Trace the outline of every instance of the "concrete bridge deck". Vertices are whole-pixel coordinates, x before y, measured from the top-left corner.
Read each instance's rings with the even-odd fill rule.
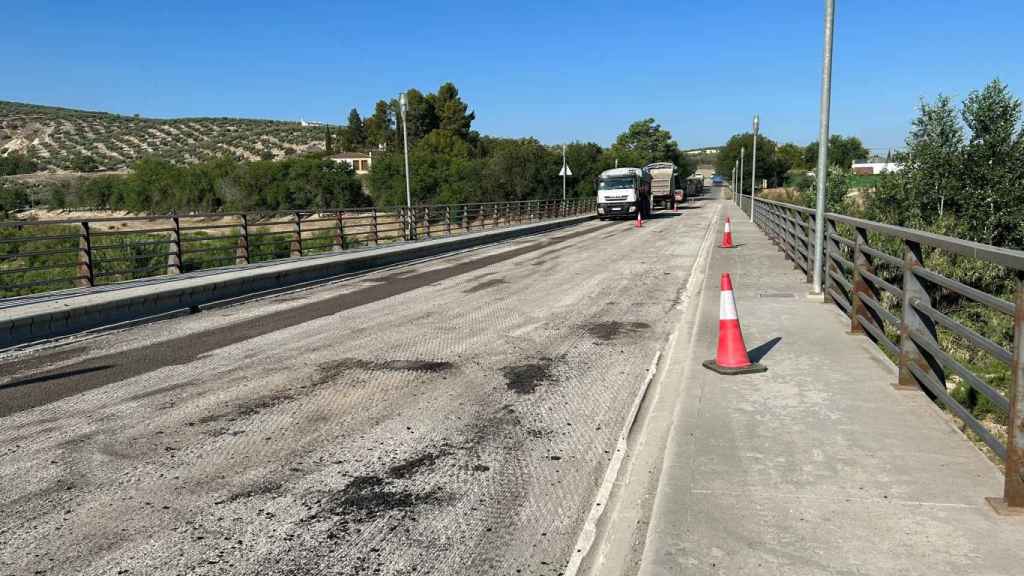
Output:
[[[649,412],[619,486],[601,543],[590,558],[590,573],[658,575],[699,574],[856,574],[1003,575],[1024,574],[1024,518],[997,517],[984,498],[1002,495],[1002,473],[954,427],[954,423],[920,392],[895,390],[896,368],[866,337],[848,334],[849,321],[835,306],[808,299],[804,278],[738,208],[728,202],[721,216],[732,216],[736,250],[713,249],[699,308],[691,311],[692,334],[675,342],[675,355],[648,401],[661,404]],[[769,369],[765,374],[726,377],[702,368],[701,361],[714,356],[717,333],[719,278],[722,272],[731,273],[746,343]]]

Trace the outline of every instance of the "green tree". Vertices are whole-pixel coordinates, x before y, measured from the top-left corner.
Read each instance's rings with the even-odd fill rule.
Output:
[[[335,152],[334,148],[334,144],[333,135],[330,126],[325,126],[325,152],[327,155],[331,155]],[[261,157],[261,159],[266,160],[273,159],[271,158],[265,158]]]
[[[374,112],[372,116],[366,119],[364,125],[367,136],[367,142],[369,146],[376,148],[391,148],[396,140],[394,116],[392,110],[387,102],[383,100],[379,100],[375,105]]]
[[[40,170],[39,166],[33,159],[26,155],[15,152],[13,152],[4,156],[0,156],[0,176],[3,176],[32,173]]]
[[[437,117],[437,128],[449,131],[465,140],[469,138],[471,125],[475,117],[475,113],[468,111],[468,105],[460,98],[458,90],[451,82],[441,85],[437,93],[429,96]]]
[[[786,143],[778,146],[776,153],[777,159],[779,163],[779,169],[783,172],[788,172],[791,170],[807,170],[811,168],[804,163],[804,149],[796,144],[792,143]]]
[[[357,109],[353,108],[348,115],[348,123],[344,130],[341,145],[344,151],[354,152],[364,150],[367,143],[367,133],[362,119]]]
[[[844,137],[835,133],[829,137],[829,144],[828,157],[830,166],[837,166],[849,172],[853,163],[859,160],[866,160],[870,154],[858,137]],[[804,166],[811,170],[816,169],[818,156],[818,141],[815,141],[805,147],[803,159]]]
[[[652,118],[647,118],[630,124],[626,132],[619,135],[609,151],[613,158],[617,158],[620,166],[628,166],[641,167],[653,162],[674,162],[678,167],[682,162],[683,156],[677,144],[669,131],[664,129]]]
[[[440,127],[436,111],[433,104],[433,98],[429,98],[414,88],[406,91],[407,106],[406,121],[409,140],[411,146],[434,130]],[[402,131],[399,125],[398,129],[399,135]],[[402,121],[399,116],[398,121]],[[395,107],[397,108],[397,101]]]
[[[753,134],[749,132],[732,136],[724,147],[719,152],[716,167],[716,173],[724,175],[732,175],[736,161],[740,159],[741,150],[745,149],[743,168],[744,193],[749,193],[749,186],[751,181],[753,144],[754,140]],[[787,169],[785,163],[778,160],[776,143],[762,134],[758,134],[757,161],[757,181],[760,185],[761,180],[767,180],[769,187],[778,186],[784,183]]]

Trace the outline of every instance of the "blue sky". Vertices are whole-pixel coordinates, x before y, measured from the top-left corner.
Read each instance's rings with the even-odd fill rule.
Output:
[[[749,129],[752,113],[761,113],[763,133],[777,140],[805,143],[816,138],[821,61],[823,1],[779,0],[616,2],[602,0],[558,2],[460,0],[448,2],[292,2],[183,0],[174,2],[32,0],[6,3],[0,45],[4,71],[0,85],[0,99],[159,117],[233,116],[342,122],[353,106],[368,114],[374,102],[412,86],[430,92],[445,80],[454,82],[477,115],[476,130],[497,136],[534,136],[547,143],[587,139],[606,145],[633,120],[652,116],[673,133],[683,148],[720,144],[732,133]],[[998,76],[1018,95],[1024,96],[1024,73],[1019,42],[1024,3],[1019,0],[899,0],[884,2],[837,0],[832,132],[859,135],[868,147],[901,146],[918,101],[944,92],[959,99]]]

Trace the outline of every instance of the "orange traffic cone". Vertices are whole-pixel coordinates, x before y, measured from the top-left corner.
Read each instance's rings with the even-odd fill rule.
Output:
[[[643,225],[643,221],[641,213],[641,210],[637,209],[637,217],[635,225],[636,228],[641,228]]]
[[[722,248],[734,248],[732,239],[731,226],[731,221],[728,216],[726,219],[722,243],[720,246]]]
[[[768,369],[763,365],[751,362],[743,338],[737,312],[731,279],[728,273],[723,273],[721,279],[719,334],[716,358],[702,363],[707,368],[722,375],[734,375],[764,372]]]

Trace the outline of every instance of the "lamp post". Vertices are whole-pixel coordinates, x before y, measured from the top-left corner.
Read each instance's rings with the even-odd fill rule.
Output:
[[[742,195],[744,168],[745,146],[741,146],[740,164],[740,168],[739,185],[738,190],[741,197]],[[740,203],[740,207],[742,210],[742,199]]]
[[[411,186],[409,162],[409,153],[406,116],[407,108],[407,100],[406,93],[403,92],[400,96],[399,100],[402,123],[404,151],[405,178],[406,182],[407,209],[406,214],[409,239],[412,239],[413,231],[410,217],[412,212],[411,199]]]
[[[759,126],[759,117],[756,113],[753,120],[753,140],[752,163],[751,194],[750,221],[752,224],[754,221],[754,214],[755,206],[754,202],[757,178],[756,177],[757,145]]]
[[[739,200],[737,194],[737,181],[739,169],[739,161],[738,159],[734,161],[734,165],[732,181],[732,189],[734,197],[733,199],[735,203],[739,204]]]
[[[823,73],[821,87],[819,129],[819,144],[817,170],[817,191],[815,219],[815,245],[812,294],[822,295],[823,258],[825,213],[825,202],[827,187],[828,148],[833,40],[834,14],[835,0],[825,0]]]

